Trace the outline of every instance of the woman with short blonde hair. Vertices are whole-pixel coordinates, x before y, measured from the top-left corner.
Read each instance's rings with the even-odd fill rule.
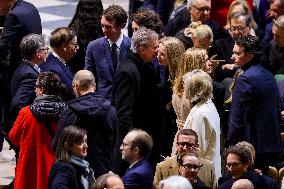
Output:
[[[185,121],[184,128],[193,130],[197,133],[199,140],[199,157],[204,158],[213,162],[215,169],[216,181],[221,175],[221,166],[220,143],[220,118],[216,108],[212,100],[213,95],[212,93],[213,89],[211,77],[206,73],[199,69],[198,69],[186,74],[185,79],[184,94],[187,99],[192,103],[193,107],[190,111]]]

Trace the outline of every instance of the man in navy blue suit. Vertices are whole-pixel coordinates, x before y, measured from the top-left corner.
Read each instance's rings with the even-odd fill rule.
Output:
[[[70,100],[74,98],[75,96],[73,90],[72,83],[74,75],[74,74],[68,64],[73,56],[77,53],[77,51],[79,48],[77,41],[77,37],[74,31],[73,31],[66,27],[61,27],[56,29],[51,33],[50,44],[51,48],[52,47],[53,52],[48,55],[46,62],[40,65],[41,70],[44,71],[50,71],[56,73],[59,77],[61,81],[66,87],[66,94],[61,94],[64,98],[64,100]]]
[[[264,175],[260,175],[250,168],[251,164],[251,155],[248,149],[245,148],[240,146],[234,146],[230,148],[229,148],[226,155],[227,156],[226,165],[228,171],[231,176],[231,178],[224,183],[218,186],[218,189],[227,189],[231,188],[235,181],[239,180],[240,179],[247,179],[252,182],[253,185],[255,189],[277,189],[277,184],[276,180],[273,179]]]
[[[20,52],[19,48],[21,39],[25,36],[32,33],[41,34],[42,30],[41,21],[39,13],[35,6],[30,3],[26,2],[22,0],[0,0],[0,16],[6,16],[4,23],[4,29],[2,33],[0,39],[0,86],[1,90],[0,97],[0,106],[2,114],[0,118],[1,122],[2,130],[5,126],[5,132],[9,132],[8,131],[11,125],[10,114],[10,105],[11,99],[10,88],[11,80],[13,73],[21,61]],[[0,152],[2,148],[0,144]]]
[[[153,172],[151,167],[147,159],[149,155],[153,145],[152,139],[149,134],[144,131],[140,129],[133,129],[125,136],[120,147],[123,161],[124,160],[131,164],[122,178],[123,184],[124,182],[125,189],[153,189]]]
[[[20,46],[21,54],[23,58],[22,62],[17,68],[12,78],[11,85],[11,96],[12,100],[11,105],[11,111],[13,119],[15,119],[17,115],[19,110],[23,107],[32,103],[35,97],[35,93],[34,89],[38,74],[40,71],[38,65],[45,61],[47,56],[48,51],[48,47],[46,45],[45,40],[43,36],[39,34],[29,34],[22,39]]]
[[[31,33],[42,34],[42,29],[40,16],[38,10],[31,4],[22,0],[0,0],[0,15],[7,15],[4,24],[4,29],[0,39],[0,62],[1,68],[9,63],[10,63],[11,74],[19,64],[21,60],[20,54],[20,50],[19,48],[21,39],[25,36]],[[10,59],[10,61],[7,61],[8,56]],[[0,70],[3,71],[3,69]]]
[[[280,105],[279,91],[275,80],[272,74],[260,65],[260,46],[257,37],[249,35],[236,38],[232,58],[235,65],[245,71],[237,77],[233,91],[232,102],[229,119],[228,144],[233,145],[241,141],[246,141],[252,144],[255,148],[256,152],[255,167],[261,169],[265,174],[269,166],[277,161],[278,155],[281,151],[280,124],[279,126],[280,116]]]
[[[103,15],[101,21],[102,30],[105,36],[90,42],[87,48],[86,54],[85,65],[85,69],[89,70],[95,75],[97,83],[97,89],[98,93],[109,100],[113,101],[113,96],[112,92],[113,86],[114,76],[119,65],[124,62],[126,50],[130,48],[131,43],[130,39],[120,32],[125,26],[128,17],[126,12],[121,6],[117,5],[112,5],[103,11]]]

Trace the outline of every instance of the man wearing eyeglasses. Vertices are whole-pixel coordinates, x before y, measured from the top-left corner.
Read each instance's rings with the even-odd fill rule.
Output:
[[[153,172],[151,167],[147,159],[152,149],[153,143],[152,139],[148,133],[140,129],[131,129],[128,133],[124,138],[120,148],[123,160],[127,161],[130,165],[122,178],[123,184],[124,182],[125,189],[153,189]]]
[[[34,89],[37,78],[38,73],[40,72],[40,68],[38,66],[46,60],[48,51],[48,47],[46,45],[45,40],[43,36],[39,34],[29,34],[22,39],[20,46],[21,54],[23,58],[22,63],[18,66],[13,75],[11,83],[11,96],[12,100],[11,105],[11,111],[12,119],[16,118],[20,109],[23,107],[32,103],[35,97],[35,91]]]
[[[236,181],[240,179],[247,179],[252,182],[253,185],[255,189],[275,189],[277,188],[277,184],[275,180],[269,177],[263,175],[257,174],[252,170],[249,169],[250,159],[250,154],[248,150],[239,146],[234,146],[230,148],[229,148],[226,154],[226,166],[228,171],[231,176],[231,178],[224,183],[218,186],[218,189],[228,189],[232,187],[232,186],[235,182]]]
[[[233,78],[234,74],[237,69],[237,68],[233,63],[232,59],[231,58],[233,53],[234,39],[239,36],[245,36],[249,34],[250,34],[251,28],[251,17],[247,14],[245,14],[240,12],[236,12],[231,14],[229,18],[230,23],[230,27],[228,29],[230,35],[222,39],[216,41],[216,46],[218,58],[219,59],[225,60],[225,62],[219,64],[216,69],[216,81],[222,82],[225,78]]]
[[[269,52],[269,61],[271,65],[273,74],[284,74],[284,15],[281,16],[276,19],[278,20],[273,20],[273,28],[272,26],[273,39],[269,45],[270,47]]]
[[[198,137],[196,132],[190,129],[183,129],[178,132],[177,139],[177,155],[171,157],[166,159],[162,162],[157,164],[154,179],[154,188],[158,188],[159,182],[164,179],[170,176],[177,175],[179,175],[179,170],[177,158],[183,153],[187,152],[194,153],[198,151]],[[211,188],[216,188],[216,184],[215,171],[213,163],[211,161],[200,158],[199,163],[203,165],[198,172],[198,176],[205,184],[207,186]]]
[[[188,179],[190,182],[193,188],[194,189],[210,189],[210,187],[206,186],[204,182],[198,177],[198,173],[200,169],[203,165],[200,162],[199,158],[197,154],[192,152],[185,152],[178,156],[177,160],[178,162],[178,171],[180,175]]]
[[[222,29],[219,24],[211,19],[210,18],[211,4],[211,0],[189,0],[191,1],[187,1],[187,6],[181,11],[172,19],[169,20],[167,26],[166,24],[164,32],[166,36],[174,36],[179,35],[184,33],[184,29],[191,23],[200,21],[202,24],[206,24],[212,29],[214,36],[214,40],[222,37]]]

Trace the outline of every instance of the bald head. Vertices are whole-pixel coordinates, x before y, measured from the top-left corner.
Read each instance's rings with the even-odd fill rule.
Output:
[[[231,189],[254,189],[254,187],[252,183],[252,182],[247,179],[240,179],[236,181],[235,181],[232,186]]]
[[[96,85],[95,78],[92,72],[91,72],[87,70],[79,70],[74,76],[72,84],[73,85],[74,93],[75,93],[77,97],[85,94],[91,92],[95,92]]]

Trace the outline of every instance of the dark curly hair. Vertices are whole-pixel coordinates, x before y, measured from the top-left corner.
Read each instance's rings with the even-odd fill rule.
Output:
[[[248,36],[240,36],[236,37],[235,42],[238,45],[244,47],[244,51],[247,53],[255,54],[259,54],[261,53],[261,49],[260,42],[258,38],[258,37],[250,35],[246,35]]]
[[[155,32],[159,34],[161,33],[162,25],[163,25],[161,20],[159,14],[158,14],[152,10],[144,8],[139,10],[136,13],[132,14],[131,19],[133,21],[140,27],[142,27],[142,26],[155,31]]]
[[[60,79],[56,73],[52,72],[41,72],[40,74],[39,72],[38,78],[36,84],[36,86],[40,87],[43,91],[44,94],[49,95],[57,95],[61,91],[63,87],[61,83]]]
[[[79,0],[76,10],[75,14],[68,27],[69,28],[73,30],[77,33],[78,43],[80,47],[85,49],[89,42],[103,36],[102,30],[101,27],[101,23],[100,23],[103,10],[103,6],[101,0]]]

